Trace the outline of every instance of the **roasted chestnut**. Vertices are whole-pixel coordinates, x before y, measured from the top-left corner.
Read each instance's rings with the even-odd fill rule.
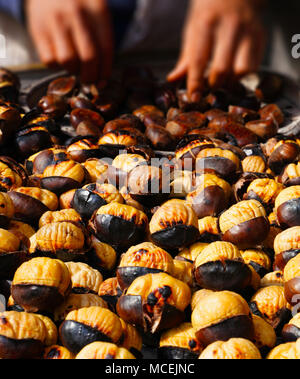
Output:
[[[199,237],[198,222],[197,217],[191,206],[183,200],[174,199],[166,202],[156,211],[151,220],[150,227],[151,238],[155,244],[167,250],[170,249],[172,250],[180,248],[193,244]]]
[[[64,209],[62,210],[53,212],[49,211],[43,214],[39,221],[39,228],[41,228],[46,225],[54,223],[65,222],[70,222],[76,224],[74,225],[82,226],[83,224],[82,220],[79,214],[73,209]]]
[[[176,259],[179,259],[184,260],[191,263],[195,263],[194,262],[198,256],[209,244],[210,243],[206,243],[198,242],[186,248],[182,249],[176,257]]]
[[[0,355],[1,359],[37,359],[41,358],[45,347],[55,344],[57,341],[57,331],[55,326],[50,319],[42,316],[29,313],[12,311],[0,313]]]
[[[202,347],[197,340],[191,323],[184,323],[179,326],[173,329],[171,329],[163,333],[160,340],[160,346],[158,352],[159,359],[197,359],[202,351]]]
[[[124,320],[120,319],[121,325],[122,325],[123,333],[121,339],[119,343],[119,346],[126,349],[138,359],[141,359],[143,356],[141,350],[142,352],[142,339],[141,335],[135,327],[125,322]]]
[[[153,148],[157,150],[168,151],[174,150],[173,149],[175,144],[174,141],[173,137],[170,133],[164,126],[156,125],[151,125],[147,126],[145,135],[149,140],[150,141]]]
[[[34,258],[29,261],[22,264],[15,273],[11,289],[11,293],[14,301],[28,312],[51,311],[62,302],[69,293],[71,286],[71,279],[69,271],[66,265],[61,261],[48,258]]]
[[[197,177],[196,182],[197,187],[196,190],[188,194],[186,198],[187,202],[192,205],[194,211],[199,219],[209,216],[217,216],[228,207],[229,200],[231,193],[231,186],[224,180],[220,178],[215,175],[209,174],[205,174]]]
[[[220,241],[221,239],[221,233],[219,227],[219,222],[218,218],[209,216],[198,220],[198,227],[200,235],[199,241],[206,243],[214,242],[216,241]]]
[[[259,349],[262,356],[264,358],[276,344],[276,334],[274,328],[267,322],[262,318],[258,316],[254,315],[251,317],[253,318],[254,330],[255,337],[254,338],[254,342],[257,348]]]
[[[175,327],[185,320],[185,316],[184,312],[189,304],[191,299],[191,291],[188,285],[164,273],[150,274],[139,277],[131,284],[126,293],[122,295],[118,301],[117,308],[118,315],[125,321],[138,327],[145,333],[155,334],[165,329],[169,329]]]
[[[15,141],[18,155],[23,158],[27,158],[36,153],[44,149],[51,148],[53,144],[50,134],[46,127],[40,126],[31,126],[33,127],[23,129],[16,133]]]
[[[14,215],[14,205],[11,199],[8,194],[1,192],[0,193],[0,227],[5,229],[8,225],[10,220]]]
[[[5,104],[0,104],[0,146],[2,146],[6,144],[18,129],[21,123],[21,116],[19,110],[15,108]],[[1,84],[0,82],[0,94],[1,92]]]
[[[100,158],[101,154],[101,152],[99,149],[98,145],[91,140],[89,139],[81,139],[68,146],[67,150],[67,154],[75,161],[80,163],[84,163],[87,159],[94,158]]]
[[[268,235],[270,229],[270,225],[264,208],[260,202],[254,200],[240,202],[234,205],[220,216],[219,223],[222,234],[222,237],[224,241],[230,242],[236,245],[241,249],[253,248],[265,240]]]
[[[68,267],[71,277],[72,288],[72,292],[78,294],[88,294],[86,293],[98,294],[102,281],[103,283],[103,278],[100,272],[94,269],[88,265],[84,263],[76,262],[67,262],[66,265]]]
[[[46,212],[50,210],[55,211],[58,207],[58,200],[57,196],[53,193],[47,190],[34,187],[20,187],[8,193],[14,205],[15,213],[15,218],[23,221],[33,225],[36,225],[41,216]]]
[[[247,122],[245,125],[246,128],[257,135],[262,139],[266,139],[274,137],[277,134],[278,130],[278,124],[271,119],[262,120],[264,119],[260,120],[256,120]]]
[[[52,118],[56,119],[60,119],[64,117],[67,112],[68,108],[66,101],[61,97],[53,94],[48,94],[40,99],[39,104],[38,102],[38,107],[41,111],[43,113],[50,116]]]
[[[299,143],[295,140],[289,139],[274,139],[274,142],[272,144],[272,139],[266,144],[270,143],[270,151],[268,151],[269,147],[267,146],[265,147],[268,158],[268,166],[276,175],[280,175],[282,171],[288,164],[293,163],[298,160],[300,152],[300,147]]]
[[[283,326],[288,322],[291,317],[290,307],[285,297],[284,288],[281,286],[276,285],[259,289],[255,295],[252,298],[250,302],[250,308],[253,314],[261,317],[271,325],[275,330],[277,334],[281,332]]]
[[[111,203],[101,207],[94,215],[90,224],[97,238],[101,241],[109,244],[118,250],[126,250],[131,246],[141,242],[145,236],[147,225],[148,227],[148,219],[145,213],[127,205],[116,203]]]
[[[144,123],[145,119],[146,116],[150,115],[150,116],[163,118],[164,117],[164,113],[158,108],[152,105],[146,105],[134,110],[133,115],[138,118],[140,119],[140,121]]]
[[[206,124],[206,116],[199,112],[189,112],[187,113],[181,113],[176,116],[170,121],[169,120],[166,126],[166,130],[173,136],[173,138],[178,140],[182,138],[186,133],[193,129],[200,128]]]
[[[71,209],[73,206],[73,200],[76,190],[77,189],[73,189],[73,190],[68,191],[62,194],[59,198],[59,204],[61,209]]]
[[[194,277],[198,285],[202,288],[218,291],[222,291],[226,290],[231,291],[240,292],[250,284],[251,280],[251,272],[244,260],[238,248],[230,243],[226,242],[215,242],[206,247],[197,257],[194,264]]]
[[[283,126],[282,125],[284,122],[284,115],[281,109],[275,104],[268,104],[260,109],[259,112],[260,116],[262,120],[271,120],[279,126]]]
[[[121,348],[114,344],[102,342],[94,342],[83,348],[75,358],[80,360],[87,359],[91,360],[92,359],[115,359],[119,360],[124,359],[135,359],[134,355],[130,353],[127,349]]]
[[[98,341],[118,343],[123,333],[123,329],[119,318],[113,313],[107,309],[100,307],[90,307],[88,308],[82,308],[78,310],[72,311],[68,314],[65,320],[60,326],[59,331],[60,338],[64,346],[70,351],[75,354],[79,353],[80,350],[91,343]]]
[[[282,174],[279,178],[280,182],[281,182],[286,186],[295,186],[300,185],[300,162],[296,163],[298,164],[289,164],[284,170]]]
[[[110,184],[101,184],[95,183],[84,186],[82,189],[78,189],[75,193],[73,200],[73,206],[76,211],[81,215],[84,220],[89,220],[93,215],[95,211],[99,209],[99,208],[112,202],[116,202],[122,204],[124,203],[124,199],[117,189],[117,188]]]
[[[93,236],[91,238],[91,249],[88,251],[87,256],[89,265],[101,272],[103,276],[108,277],[109,275],[115,267],[117,262],[117,254],[115,250],[109,245],[99,241]]]
[[[117,269],[117,276],[119,284],[122,290],[127,289],[135,279],[143,275],[163,272],[172,275],[174,270],[173,258],[165,251],[151,243],[146,242],[132,247],[121,257],[120,263]]]
[[[267,274],[262,278],[261,283],[261,287],[267,287],[271,286],[276,285],[284,286],[283,272],[281,271],[274,271]]]
[[[92,158],[87,160],[82,164],[85,169],[90,177],[91,183],[99,183],[103,184],[107,182],[107,176],[108,164],[105,162],[99,159],[95,158]]]
[[[98,295],[105,301],[106,301],[110,308],[113,312],[116,312],[116,305],[118,301],[122,294],[122,290],[120,289],[117,277],[113,278],[106,279],[100,286]]]
[[[12,158],[0,156],[0,190],[3,192],[7,192],[12,189],[19,187],[26,184],[27,180],[27,175],[23,167],[16,162]]]
[[[47,92],[49,95],[54,95],[68,98],[75,95],[78,91],[78,82],[75,76],[69,76],[67,77],[62,77],[54,80],[50,83],[48,87]]]
[[[284,269],[284,288],[285,296],[288,302],[293,306],[298,304],[300,300],[300,295],[299,297],[300,292],[299,288],[300,278],[300,264],[299,266],[300,259],[300,255],[296,255],[296,257],[292,258],[286,265]]]
[[[51,165],[55,162],[68,160],[69,158],[65,148],[51,148],[46,150],[41,151],[33,155],[26,160],[25,165],[27,172],[31,175],[40,175],[44,172],[47,167]]]
[[[198,342],[205,347],[216,341],[226,341],[232,338],[245,338],[250,340],[254,340],[254,328],[250,310],[246,301],[239,295],[233,292],[226,291],[216,292],[207,293],[199,299],[197,304],[192,314],[192,323]]]
[[[177,279],[185,283],[190,287],[192,288],[194,287],[193,268],[193,264],[184,260],[178,259],[174,259],[173,263],[174,267],[173,276]]]
[[[279,270],[283,270],[286,265],[289,261],[300,253],[300,242],[299,238],[300,232],[300,226],[295,226],[297,227],[290,228],[277,235],[274,242],[275,258],[275,267],[279,269]]]
[[[290,343],[281,344],[277,346],[268,354],[267,359],[277,360],[282,359],[288,359],[292,360],[296,359],[300,359],[300,350],[298,346],[298,343],[294,342],[288,342]]]
[[[258,250],[256,250],[252,249],[254,250],[249,250],[241,251],[241,254],[243,259],[245,263],[251,265],[254,269],[260,276],[261,278],[263,277],[270,271],[271,267],[271,260],[269,256],[265,252]]]
[[[126,130],[117,130],[106,134],[99,139],[98,143],[103,151],[108,154],[107,157],[115,157],[127,146],[137,145],[139,141],[135,134],[133,132]]]
[[[97,112],[87,109],[83,109],[77,108],[79,109],[75,109],[71,112],[70,119],[72,125],[76,130],[77,134],[80,135],[100,137],[104,126],[105,122],[102,116]]]
[[[262,359],[259,351],[257,347],[250,341],[246,339],[240,338],[232,338],[225,342],[217,341],[208,346],[201,354],[199,358],[203,360],[212,359],[232,359],[253,360]]]
[[[67,360],[74,359],[74,355],[67,349],[64,347],[57,345],[53,345],[45,349],[43,357],[43,359],[52,360],[59,360],[57,359],[63,360]]]
[[[300,186],[293,186],[287,188],[280,192],[276,199],[275,204],[275,210],[279,224],[284,228],[288,228],[296,226],[300,226]]]

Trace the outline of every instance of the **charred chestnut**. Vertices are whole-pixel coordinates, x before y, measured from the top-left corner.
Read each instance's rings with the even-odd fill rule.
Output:
[[[107,309],[99,307],[90,307],[88,308],[82,308],[69,313],[59,329],[60,338],[64,346],[70,351],[75,354],[79,353],[84,347],[94,342],[98,341],[118,343],[122,335],[123,330],[119,318],[113,313]]]
[[[300,226],[300,186],[293,186],[285,189],[277,196],[275,203],[275,209],[277,217],[279,223],[282,227],[287,228],[296,226]]]
[[[51,148],[53,144],[50,134],[46,127],[40,126],[34,126],[29,128],[25,128],[16,133],[15,141],[18,154],[23,158],[27,158],[36,153],[44,149]]]
[[[12,159],[8,157],[3,157],[3,155],[0,159],[0,190],[3,192],[7,192],[12,189],[19,187],[26,184],[27,180],[27,175],[23,167],[16,162]]]
[[[104,281],[100,286],[99,292],[99,296],[105,301],[106,301],[109,306],[110,309],[114,312],[116,312],[116,307],[118,300],[121,296],[122,294],[122,290],[120,289],[117,277],[113,278],[110,278]]]
[[[142,241],[145,235],[148,224],[148,219],[145,213],[127,205],[116,203],[111,203],[102,207],[95,213],[91,222],[91,225],[96,237],[101,241],[109,244],[118,250],[125,250],[134,245]]]
[[[206,243],[214,242],[222,240],[221,239],[221,234],[219,226],[219,222],[218,218],[210,216],[209,216],[198,220],[198,227],[200,235],[199,241]]]
[[[17,270],[14,276],[11,291],[14,301],[21,306],[27,311],[32,312],[47,311],[51,312],[53,308],[59,305],[69,293],[71,284],[71,280],[69,271],[66,265],[61,261],[48,258],[34,258],[29,261],[22,264]]]
[[[79,360],[86,359],[115,359],[119,360],[124,359],[135,359],[134,355],[130,353],[127,349],[121,348],[114,344],[102,342],[95,342],[88,345],[82,349],[76,357],[76,359],[81,359]]]
[[[256,250],[252,249],[254,250],[249,250],[241,251],[241,254],[244,261],[247,265],[251,265],[261,278],[263,277],[270,271],[271,267],[271,260],[269,256],[265,252],[258,250]]]
[[[279,270],[283,270],[286,265],[289,261],[300,253],[300,243],[299,239],[300,231],[300,226],[295,226],[297,227],[290,228],[277,235],[274,242],[275,258],[275,267],[279,269]]]
[[[200,298],[192,314],[192,324],[196,334],[197,339],[201,345],[206,346],[211,344],[216,341],[226,341],[231,338],[245,338],[251,340],[254,338],[254,328],[250,310],[246,301],[239,295],[235,293],[227,291],[223,291],[221,292],[216,292],[208,293]]]
[[[154,243],[163,248],[172,250],[184,247],[193,243],[199,238],[198,222],[197,217],[191,206],[182,200],[173,199],[165,203],[156,211],[151,220],[150,225],[150,229],[151,237]]]
[[[91,158],[100,158],[101,154],[101,152],[99,149],[98,145],[91,140],[89,139],[81,139],[68,146],[67,151],[68,156],[72,159],[77,162],[82,163]]]
[[[25,165],[27,171],[30,175],[34,174],[35,175],[41,175],[49,165],[53,164],[53,162],[69,160],[69,156],[64,148],[49,148],[51,149],[44,150],[33,155],[26,160]]]
[[[135,134],[133,132],[126,130],[117,130],[106,134],[102,137],[99,139],[98,144],[99,144],[101,149],[108,152],[107,156],[111,157],[112,156],[114,157],[118,155],[120,150],[125,150],[123,149],[127,146],[137,145],[139,141]]]
[[[164,273],[150,274],[136,278],[125,294],[120,297],[117,306],[117,312],[122,319],[129,323],[137,326],[145,333],[155,334],[165,329],[169,329],[175,327],[181,323],[185,317],[184,312],[191,300],[191,291],[188,285]]]
[[[7,143],[12,136],[14,132],[16,132],[19,127],[21,123],[21,117],[20,113],[17,109],[5,104],[0,104],[0,146],[2,146]],[[1,92],[1,82],[0,84],[0,94]]]
[[[202,347],[197,340],[191,323],[183,323],[178,327],[167,331],[162,334],[160,341],[160,346],[158,352],[159,359],[197,359],[202,351]]]
[[[165,251],[151,243],[146,242],[135,246],[131,247],[122,257],[119,265],[117,269],[117,276],[119,284],[122,290],[127,289],[135,279],[143,275],[163,272],[172,275],[174,270],[173,258]]]
[[[66,265],[68,268],[71,276],[72,288],[72,293],[85,294],[89,293],[98,294],[103,278],[100,272],[94,269],[85,263],[67,262]]]
[[[218,291],[222,291],[226,290],[231,291],[240,292],[250,284],[251,280],[251,273],[238,248],[230,243],[226,242],[215,242],[206,247],[198,256],[194,264],[194,277],[198,285],[202,288]]]
[[[53,345],[45,349],[43,357],[43,359],[50,360],[59,360],[57,359],[63,360],[67,360],[74,359],[74,355],[67,349],[64,347],[57,345]]]
[[[265,240],[268,235],[270,229],[270,225],[266,215],[265,209],[263,208],[262,204],[255,200],[249,200],[240,202],[234,205],[220,216],[219,223],[221,231],[223,235],[222,237],[224,241],[230,242],[242,249],[253,248]]]
[[[14,205],[11,199],[6,193],[0,192],[0,228],[6,228],[8,225],[10,220],[14,215]]]
[[[233,338],[225,342],[221,341],[217,341],[208,346],[202,353],[199,358],[203,360],[212,359],[242,359],[255,360],[262,359],[259,351],[255,344],[250,341],[246,339],[240,338]]]

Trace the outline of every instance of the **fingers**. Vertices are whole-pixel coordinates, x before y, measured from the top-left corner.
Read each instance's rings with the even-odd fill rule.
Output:
[[[249,28],[245,30],[242,37],[236,53],[233,70],[236,77],[240,77],[246,74],[257,71],[262,60],[264,51],[265,41],[264,33],[261,27],[257,26],[253,26],[250,31]]]
[[[188,64],[185,57],[184,57],[180,59],[179,60],[175,68],[168,74],[167,79],[169,82],[173,82],[177,81],[181,79],[186,75],[188,68]]]
[[[209,79],[209,84],[212,88],[221,86],[231,74],[236,49],[238,45],[241,26],[239,19],[237,15],[233,15],[222,19],[217,31],[214,52],[210,70]]]
[[[38,32],[40,33],[34,33],[33,36],[34,41],[40,58],[42,62],[46,65],[51,68],[56,68],[57,65],[56,62],[55,52],[52,45],[51,38],[43,31]]]

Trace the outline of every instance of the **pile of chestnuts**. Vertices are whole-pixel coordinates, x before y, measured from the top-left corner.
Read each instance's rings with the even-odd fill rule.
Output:
[[[273,359],[300,358],[300,140],[300,135],[289,136],[279,135],[279,128],[284,125],[286,115],[273,101],[278,82],[264,78],[253,93],[238,81],[218,90],[206,88],[200,103],[190,103],[183,83],[160,84],[148,68],[126,68],[121,78],[84,86],[75,77],[60,77],[49,84],[47,92],[29,112],[18,103],[20,82],[16,75],[4,69],[0,71],[0,292],[5,298],[5,311],[0,314],[0,359],[142,359],[145,345],[158,359]]]

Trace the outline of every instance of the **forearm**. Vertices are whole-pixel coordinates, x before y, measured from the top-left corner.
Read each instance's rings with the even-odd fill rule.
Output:
[[[18,20],[21,21],[23,20],[23,0],[0,0],[0,11],[5,12],[9,14]]]

